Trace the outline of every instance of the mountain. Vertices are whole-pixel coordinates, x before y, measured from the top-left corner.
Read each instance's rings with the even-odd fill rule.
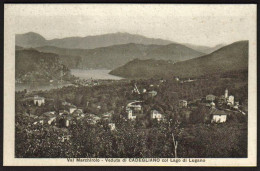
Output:
[[[172,43],[174,42],[166,40],[161,39],[147,38],[147,37],[135,34],[123,33],[120,32],[116,33],[106,34],[93,36],[79,37],[71,37],[59,39],[46,40],[45,38],[38,34],[37,33],[29,32],[30,33],[22,34],[17,34],[15,38],[16,40],[16,46],[29,47],[49,46],[53,46],[63,48],[68,48],[72,49],[76,48],[81,49],[92,49],[101,47],[105,47],[122,44],[127,44],[132,43],[148,45],[148,44],[165,45]]]
[[[167,45],[158,45],[150,44],[152,45],[137,44],[132,43],[128,44],[117,45],[93,49],[71,49],[59,48],[51,46],[38,47],[34,48],[42,52],[57,53],[60,57],[64,64],[71,68],[102,68],[113,69],[123,65],[132,60],[136,58],[141,59],[147,59],[170,60],[175,62],[177,61],[181,61],[190,59],[204,55],[204,54],[196,51],[185,46],[175,43]]]
[[[204,54],[209,54],[225,46],[225,44],[219,44],[213,47],[203,46],[202,46],[191,44],[185,43],[187,44],[182,44],[184,45],[199,52],[206,53]]]
[[[118,68],[111,71],[110,74],[120,76],[126,78],[149,78],[158,76],[162,77],[163,76],[169,76],[192,77],[196,77],[204,75],[218,73],[234,71],[239,70],[248,70],[248,41],[239,41],[223,47],[216,51],[210,54],[200,57],[192,59],[186,61],[178,62],[173,64],[166,61],[150,60],[140,60],[136,59],[128,63],[123,66]]]
[[[27,49],[23,50],[16,50],[15,55],[15,79],[23,82],[30,81],[41,81],[58,80],[62,78],[67,79],[70,75],[69,70],[65,65],[61,64],[59,57],[57,54],[49,53],[45,53],[39,52],[33,49]]]
[[[26,48],[42,46],[46,45],[47,41],[44,37],[37,33],[31,32],[23,34],[16,34],[15,37],[15,45],[18,46],[24,47]]]
[[[162,46],[159,48],[155,48],[148,51],[146,55],[146,59],[159,59],[168,60],[172,60],[176,62],[178,61],[182,61],[194,58],[205,55],[205,54],[192,49],[180,44],[174,43],[168,45]]]

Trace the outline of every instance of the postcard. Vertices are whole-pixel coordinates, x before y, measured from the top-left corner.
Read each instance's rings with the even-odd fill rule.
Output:
[[[251,4],[101,4],[5,4],[4,9],[4,144],[3,166],[206,166],[256,166],[257,158],[257,120],[257,95],[256,36],[257,27],[256,5]]]

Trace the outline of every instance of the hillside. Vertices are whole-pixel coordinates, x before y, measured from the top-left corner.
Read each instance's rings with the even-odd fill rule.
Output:
[[[47,40],[44,37],[37,33],[31,32],[23,34],[16,34],[15,37],[15,45],[18,46],[24,47],[27,48],[34,47],[43,46],[47,44]]]
[[[161,48],[152,49],[149,51],[148,51],[146,56],[144,57],[147,59],[152,59],[167,60],[171,60],[176,62],[178,61],[182,61],[191,59],[197,57],[205,55],[205,54],[194,50],[183,45],[174,43],[167,45],[159,47]]]
[[[161,39],[147,38],[147,37],[135,34],[123,33],[119,33],[121,32],[116,33],[106,34],[93,36],[79,37],[70,37],[59,39],[55,39],[47,40],[43,37],[37,33],[29,32],[30,33],[22,34],[17,34],[15,38],[16,38],[16,46],[29,47],[49,46],[53,46],[62,48],[66,48],[75,49],[73,48],[82,49],[93,49],[101,47],[106,47],[115,45],[132,43],[148,45],[146,44],[149,44],[166,45],[174,42],[166,40]]]
[[[24,50],[16,50],[15,59],[15,77],[17,81],[19,81],[18,80],[23,82],[30,81],[42,81],[57,80],[62,79],[60,78],[66,79],[70,77],[69,69],[64,65],[60,63],[59,57],[57,54],[47,53],[42,53],[37,51],[33,49],[28,49]]]
[[[208,55],[172,64],[165,61],[149,60],[134,60],[110,72],[110,74],[127,78],[146,78],[158,76],[169,76],[192,77],[196,77],[204,75],[216,73],[233,71],[240,70],[248,70],[248,41],[239,41],[226,46]]]
[[[162,60],[181,61],[194,58],[200,56],[204,55],[204,54],[196,51],[185,46],[177,44],[161,45],[148,45],[129,43],[131,44],[127,44],[117,45],[93,49],[71,49],[59,48],[50,46],[38,47],[36,49],[42,52],[54,53],[59,54],[64,64],[71,68],[102,68],[113,69],[123,65],[130,61],[134,59],[153,59]]]
[[[213,47],[203,46],[191,44],[185,43],[187,44],[182,44],[184,45],[199,52],[206,53],[204,54],[209,54],[225,46],[225,44],[219,44]]]

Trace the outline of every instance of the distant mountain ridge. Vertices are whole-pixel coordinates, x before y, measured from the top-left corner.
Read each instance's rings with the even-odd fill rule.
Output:
[[[57,39],[46,40],[44,37],[37,33],[31,32],[23,34],[16,34],[15,38],[16,40],[16,45],[28,48],[33,48],[43,46],[53,46],[61,48],[68,48],[73,49],[77,48],[80,49],[92,49],[102,47],[106,47],[115,45],[132,43],[148,45],[148,44],[165,45],[169,44],[174,43],[174,42],[167,40],[151,38],[147,38],[147,37],[135,34],[123,33],[120,32],[116,33],[106,34],[93,36],[79,37],[69,37],[65,38]]]
[[[127,78],[143,78],[160,77],[169,76],[192,77],[196,77],[208,74],[226,72],[240,70],[248,70],[248,41],[239,41],[223,47],[216,51],[210,54],[196,58],[180,62],[173,64],[166,61],[150,60],[140,60],[136,59],[128,63],[123,66],[111,71],[110,74]]]
[[[57,39],[46,40],[44,37],[37,33],[31,32],[23,34],[16,34],[15,39],[16,45],[27,48],[32,48],[44,46],[53,46],[61,48],[74,49],[93,49],[103,47],[107,47],[116,45],[133,43],[137,44],[152,45],[150,44],[159,45],[167,45],[175,43],[177,44],[181,44],[196,51],[207,54],[211,53],[216,50],[224,46],[224,44],[220,44],[213,47],[196,45],[187,43],[178,43],[173,41],[153,38],[149,38],[141,35],[136,34],[124,33],[121,32],[106,34],[90,36],[80,37],[68,37]]]

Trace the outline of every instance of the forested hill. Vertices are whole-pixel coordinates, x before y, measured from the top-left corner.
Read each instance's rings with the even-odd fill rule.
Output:
[[[51,46],[37,47],[36,49],[42,52],[49,52],[59,54],[64,63],[68,66],[72,68],[102,68],[113,69],[123,65],[132,60],[136,58],[141,59],[153,59],[162,60],[181,61],[190,59],[204,55],[204,54],[196,51],[185,46],[178,44],[173,43],[168,45],[148,45],[129,43],[131,44],[127,44],[117,45],[93,49],[71,49],[59,48]]]
[[[209,54],[227,45],[223,44],[219,44],[213,47],[203,46],[197,45],[186,43],[184,44],[182,45],[184,45],[199,52],[206,53],[204,54]]]
[[[223,47],[220,49],[208,55],[172,64],[166,61],[148,60],[134,60],[110,72],[110,74],[117,75],[126,78],[148,78],[158,76],[162,77],[163,76],[170,76],[191,77],[195,77],[204,75],[208,74],[217,73],[240,70],[248,70],[248,41],[239,41]]]
[[[23,82],[30,81],[28,82],[35,81],[43,81],[56,80],[60,80],[62,76],[63,79],[68,79],[70,75],[69,69],[64,65],[63,65],[59,59],[59,57],[57,54],[49,53],[45,53],[39,52],[33,49],[27,49],[23,50],[16,50],[15,57],[15,79]]]

